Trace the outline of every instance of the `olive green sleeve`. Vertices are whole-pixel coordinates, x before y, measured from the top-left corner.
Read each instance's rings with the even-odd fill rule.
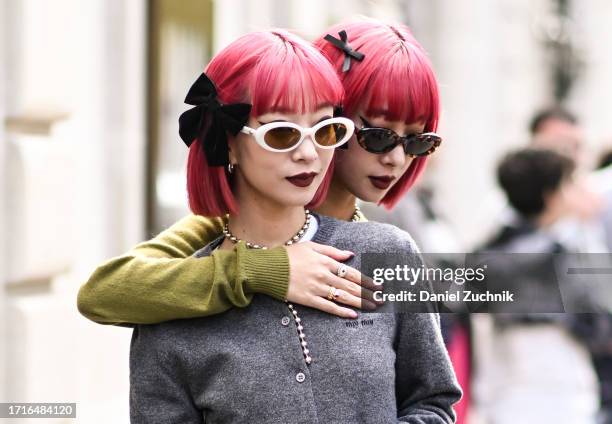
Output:
[[[81,314],[96,323],[129,326],[136,324],[151,324],[175,319],[199,317],[221,313],[234,306],[243,307],[249,304],[254,293],[263,293],[283,301],[287,293],[289,277],[289,263],[286,250],[283,246],[267,250],[247,249],[244,243],[239,243],[231,250],[216,250],[211,256],[200,258],[192,257],[193,253],[220,235],[222,231],[222,222],[219,218],[210,219],[192,215],[184,218],[151,240],[140,244],[127,253],[101,264],[81,287],[78,294],[77,306]]]

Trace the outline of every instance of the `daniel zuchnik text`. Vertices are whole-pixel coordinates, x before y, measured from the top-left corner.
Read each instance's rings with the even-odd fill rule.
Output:
[[[502,293],[492,293],[488,291],[482,293],[478,293],[467,290],[451,293],[447,291],[443,293],[431,293],[424,290],[419,292],[418,300],[415,292],[402,291],[399,293],[384,293],[381,291],[374,291],[374,300],[379,301],[404,302],[410,302],[419,301],[426,302],[430,301],[445,302],[514,302],[514,294],[505,289]]]

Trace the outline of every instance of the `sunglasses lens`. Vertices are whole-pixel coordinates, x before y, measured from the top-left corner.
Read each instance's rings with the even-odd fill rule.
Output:
[[[321,146],[328,147],[332,147],[339,143],[346,136],[348,129],[345,124],[339,123],[335,123],[326,125],[317,130],[314,137],[317,143]]]
[[[373,153],[384,153],[393,149],[397,144],[394,138],[389,133],[389,131],[382,129],[362,129],[357,132],[357,139],[359,144],[367,151]]]
[[[409,136],[409,140],[405,146],[405,150],[406,154],[417,155],[423,155],[427,153],[431,148],[440,144],[440,138],[434,135],[426,134],[420,134],[416,135]]]
[[[264,140],[266,144],[270,147],[274,149],[282,150],[290,148],[296,145],[299,141],[301,137],[301,133],[298,129],[290,127],[279,127],[268,130],[264,135]]]

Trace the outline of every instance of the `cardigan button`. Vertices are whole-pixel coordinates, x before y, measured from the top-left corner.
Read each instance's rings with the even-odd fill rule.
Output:
[[[281,324],[284,326],[288,326],[290,322],[290,318],[288,316],[284,316],[281,321]]]
[[[301,372],[296,375],[296,381],[300,383],[304,382],[306,378],[304,373]]]

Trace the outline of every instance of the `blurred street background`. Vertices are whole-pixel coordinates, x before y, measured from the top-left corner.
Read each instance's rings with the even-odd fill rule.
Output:
[[[466,252],[479,246],[496,228],[502,192],[497,188],[496,167],[506,152],[530,144],[529,122],[539,109],[559,104],[574,114],[580,126],[580,168],[586,174],[597,167],[604,153],[612,148],[612,3],[608,0],[171,0],[0,0],[0,402],[77,402],[77,419],[47,422],[128,423],[128,359],[131,330],[88,322],[76,309],[76,292],[99,263],[154,235],[188,213],[184,179],[187,150],[179,138],[177,121],[187,89],[214,53],[241,34],[277,26],[290,29],[311,40],[332,24],[359,15],[406,23],[430,55],[441,87],[443,113],[439,133],[445,138],[421,181],[430,193],[445,230],[421,236],[422,251]],[[497,388],[491,386],[496,348],[489,343],[496,330],[484,315],[473,321],[475,369],[481,372],[470,393],[474,406],[469,423],[497,423],[503,407],[491,413],[490,396]],[[603,243],[598,251],[610,251]]]

